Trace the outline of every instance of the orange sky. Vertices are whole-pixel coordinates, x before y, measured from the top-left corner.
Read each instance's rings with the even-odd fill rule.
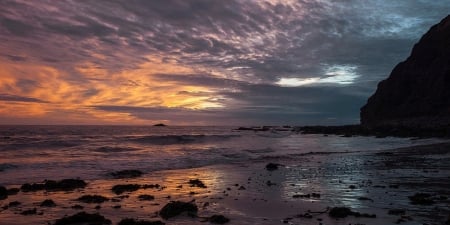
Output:
[[[0,2],[0,124],[126,124],[149,125],[160,122],[176,125],[221,125],[346,124],[359,122],[359,109],[374,91],[378,82],[386,78],[395,65],[406,58],[412,46],[429,27],[449,13],[450,5],[442,1],[427,2],[417,1],[325,1],[321,0],[301,1],[290,0],[160,1],[54,1],[4,0]]]

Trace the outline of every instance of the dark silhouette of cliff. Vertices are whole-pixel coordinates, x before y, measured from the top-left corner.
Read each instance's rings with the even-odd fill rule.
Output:
[[[450,127],[450,14],[440,22],[432,27],[420,40],[413,48],[411,55],[403,62],[399,63],[393,70],[388,78],[380,82],[374,95],[369,98],[367,104],[361,108],[361,124],[365,127],[371,128],[385,126],[393,126],[417,128],[439,128]]]

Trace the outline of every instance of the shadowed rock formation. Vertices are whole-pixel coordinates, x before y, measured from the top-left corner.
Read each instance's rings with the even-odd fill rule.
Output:
[[[420,40],[414,47],[411,54],[406,61],[399,63],[393,70],[388,78],[380,82],[374,95],[370,97],[366,105],[361,108],[361,124],[366,127],[397,126],[416,128],[441,128],[450,127],[450,14],[438,24],[433,26]]]

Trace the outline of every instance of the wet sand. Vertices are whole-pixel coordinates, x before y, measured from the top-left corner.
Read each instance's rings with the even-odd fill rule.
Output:
[[[303,154],[293,158],[275,157],[267,157],[263,160],[179,170],[162,171],[146,174],[136,178],[115,179],[105,174],[105,179],[97,180],[86,180],[88,186],[72,191],[49,191],[19,192],[0,201],[0,224],[54,224],[57,219],[80,212],[99,213],[116,224],[123,218],[132,218],[151,221],[161,221],[167,224],[208,224],[205,220],[212,215],[219,214],[231,219],[227,224],[362,224],[445,224],[450,214],[450,143],[439,144],[381,151],[344,152]],[[190,217],[184,214],[165,220],[157,213],[163,206],[172,201],[193,202],[198,208],[198,217]],[[335,218],[329,215],[332,207],[347,207],[354,212],[370,215],[376,214],[376,218],[351,215],[341,218]],[[119,184],[136,184],[148,186],[134,191],[126,191],[120,194],[113,193],[112,187]],[[79,197],[87,194],[104,196],[109,199],[102,203],[85,203],[77,201]],[[429,194],[423,202],[412,202],[410,197],[418,193]],[[200,179],[207,187],[190,186],[189,180]],[[40,206],[45,199],[52,199],[57,206],[51,207]],[[264,167],[269,163],[281,164],[276,170],[269,171]],[[154,199],[139,200],[139,195],[153,195]],[[7,186],[7,188],[20,188],[21,184]],[[40,182],[30,177],[29,182]],[[29,215],[23,215],[29,209]],[[70,178],[83,177],[76,175]]]

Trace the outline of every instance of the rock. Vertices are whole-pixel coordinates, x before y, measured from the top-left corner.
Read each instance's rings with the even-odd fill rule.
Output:
[[[15,207],[21,205],[21,202],[17,201],[11,201],[13,202],[9,202],[8,207]]]
[[[7,194],[10,195],[15,195],[21,190],[18,188],[11,188],[7,190]]]
[[[77,204],[70,207],[73,209],[80,210],[84,209],[84,207],[80,205]]]
[[[295,216],[298,218],[306,218],[310,219],[314,217],[312,215],[308,213],[303,213],[305,214],[299,214]]]
[[[166,224],[160,221],[153,221],[137,220],[129,218],[124,218],[126,219],[122,219],[118,224],[119,225],[164,225]]]
[[[33,215],[37,214],[37,212],[36,208],[32,208],[34,209],[25,210],[20,213],[22,215]]]
[[[2,186],[0,186],[0,200],[3,200],[7,198],[8,196],[8,192],[6,188]]]
[[[372,201],[373,203],[373,199],[366,197],[358,197],[358,200],[365,201]]]
[[[133,192],[139,190],[141,187],[141,185],[137,184],[126,184],[122,185],[117,185],[113,186],[111,190],[116,194],[119,195],[125,192]]]
[[[109,200],[109,199],[103,196],[99,195],[84,195],[80,197],[77,200],[81,202],[88,203],[102,203]]]
[[[190,179],[188,183],[189,183],[191,187],[207,188],[207,187],[201,180],[197,179]]]
[[[119,179],[128,178],[132,178],[141,177],[143,174],[144,173],[138,170],[122,170],[120,171],[112,172],[110,175],[114,178]]]
[[[140,187],[143,189],[154,189],[163,190],[165,187],[158,184],[145,184]]]
[[[297,194],[292,196],[294,198],[309,198],[312,196],[309,194],[303,194],[305,195],[300,194]]]
[[[416,193],[416,194],[412,196],[408,196],[408,197],[410,200],[411,204],[418,205],[431,205],[435,203],[435,202],[430,194],[422,193]]]
[[[388,212],[389,215],[405,215],[406,213],[406,211],[402,209],[390,209]]]
[[[352,215],[352,212],[350,208],[344,207],[333,207],[329,212],[329,216],[336,218],[344,218],[350,215]]]
[[[56,205],[54,201],[50,199],[47,199],[43,201],[40,205],[42,207],[55,207]]]
[[[269,163],[265,166],[266,170],[271,171],[277,170],[281,164],[271,163]]]
[[[224,224],[230,221],[228,218],[222,215],[214,215],[210,217],[209,217],[208,221],[211,223],[220,224]]]
[[[152,126],[159,127],[163,127],[168,126],[162,123],[157,123],[159,124],[155,124]]]
[[[438,24],[434,25],[420,40],[413,48],[411,54],[405,61],[398,64],[393,70],[388,78],[380,82],[374,95],[369,98],[367,104],[361,108],[361,124],[367,127],[374,127],[394,125],[398,127],[423,128],[445,128],[449,132],[450,124],[450,32],[450,14]]]
[[[335,218],[344,218],[348,216],[362,217],[371,218],[376,218],[376,215],[374,214],[361,213],[352,211],[350,208],[344,207],[333,207],[329,212],[329,216]]]
[[[83,188],[88,184],[84,181],[79,179],[64,179],[60,181],[47,180],[42,183],[35,183],[29,184],[30,183],[23,184],[20,189],[24,192],[38,191],[42,190],[51,191],[71,191],[79,188]]]
[[[152,195],[149,195],[145,194],[143,195],[139,195],[138,198],[139,200],[144,201],[151,201],[155,199],[156,198]]]
[[[167,204],[160,210],[159,214],[162,218],[167,219],[174,217],[184,212],[187,212],[195,215],[196,214],[198,210],[197,206],[193,203],[187,202],[178,201],[174,201]]]
[[[87,224],[103,225],[107,225],[111,224],[111,221],[103,216],[99,214],[95,213],[96,214],[91,214],[84,212],[80,212],[71,216],[65,217],[62,218],[57,220],[54,224],[55,225],[64,225]]]

